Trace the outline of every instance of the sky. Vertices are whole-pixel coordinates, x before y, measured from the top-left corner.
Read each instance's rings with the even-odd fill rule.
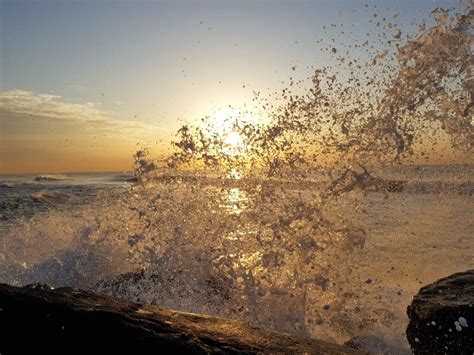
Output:
[[[238,107],[250,106],[254,91],[276,91],[290,75],[303,77],[308,76],[307,65],[320,66],[330,63],[331,57],[321,52],[316,40],[325,36],[323,27],[335,22],[358,29],[351,37],[339,39],[349,41],[366,33],[371,13],[365,10],[364,3],[390,13],[401,12],[401,21],[424,17],[435,7],[451,7],[456,1],[410,0],[357,1],[353,0],[281,0],[149,1],[139,0],[117,1],[48,1],[0,0],[0,173],[106,171],[130,170],[134,151],[142,146],[163,151],[180,125],[229,106]],[[302,69],[295,73],[290,70],[295,65]]]

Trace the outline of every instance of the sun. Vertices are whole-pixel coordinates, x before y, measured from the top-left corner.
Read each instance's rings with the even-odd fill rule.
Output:
[[[257,126],[261,123],[261,119],[255,114],[244,108],[230,107],[221,108],[215,110],[209,117],[209,121],[205,122],[210,126],[208,132],[210,136],[217,136],[221,143],[220,148],[221,152],[228,156],[236,158],[243,157],[246,155],[249,149],[248,138],[240,132],[242,132],[240,128],[249,125]]]
[[[236,147],[240,145],[244,142],[244,137],[242,137],[239,133],[235,132],[230,132],[230,133],[226,135],[224,142],[227,145],[231,147]]]
[[[253,112],[246,108],[232,107],[222,107],[214,110],[209,116],[214,132],[221,136],[225,136],[233,131],[236,125],[242,126],[250,124],[251,125],[260,125],[264,123],[263,115],[259,112]]]
[[[222,107],[214,110],[214,111],[209,117],[209,123],[211,127],[211,133],[216,135],[221,138],[225,147],[234,150],[245,145],[247,138],[240,132],[242,132],[241,128],[248,125],[255,127],[263,125],[265,122],[264,116],[259,112],[253,112],[246,108],[233,107],[229,106],[230,107]]]
[[[246,108],[239,108],[228,106],[216,109],[210,114],[200,121],[198,139],[203,145],[207,151],[207,156],[212,156],[228,174],[229,179],[238,180],[244,177],[247,171],[255,160],[256,156],[254,152],[253,142],[255,141],[255,136],[262,128],[268,120],[264,119],[264,115],[257,111],[251,111]]]
[[[225,135],[223,142],[223,152],[228,155],[235,156],[243,154],[246,148],[246,141],[244,137],[240,134],[234,131],[231,131]]]

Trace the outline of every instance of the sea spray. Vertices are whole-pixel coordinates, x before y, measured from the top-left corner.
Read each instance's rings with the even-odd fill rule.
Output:
[[[469,158],[474,140],[471,63],[472,7],[467,3],[461,14],[435,9],[431,25],[420,23],[405,33],[394,17],[373,21],[374,33],[361,43],[334,42],[324,49],[333,56],[334,65],[315,69],[308,82],[290,80],[287,88],[267,96],[257,92],[255,100],[268,119],[257,122],[246,120],[251,114],[245,109],[235,110],[217,126],[212,116],[180,128],[171,155],[162,161],[155,160],[147,150],[141,150],[135,154],[136,185],[115,194],[102,193],[87,205],[70,205],[63,209],[42,213],[16,223],[0,240],[1,281],[16,284],[47,282],[56,286],[71,285],[167,307],[243,320],[270,329],[330,338],[341,343],[357,335],[368,349],[389,349],[398,335],[386,334],[392,328],[399,329],[403,319],[387,304],[381,304],[378,281],[363,274],[366,266],[361,260],[367,238],[376,227],[358,217],[375,212],[373,205],[388,209],[383,201],[392,195],[423,188],[410,181],[390,181],[383,170],[431,156],[431,150],[450,149]],[[469,174],[462,191],[458,182],[449,181],[454,191],[463,193],[460,199],[473,194]],[[399,228],[399,220],[391,228]]]

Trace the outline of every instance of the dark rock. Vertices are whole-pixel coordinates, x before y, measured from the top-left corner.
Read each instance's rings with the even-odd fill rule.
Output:
[[[467,354],[472,355],[474,350],[474,269],[454,274],[448,277],[441,279],[430,285],[423,287],[414,298],[407,311],[410,320],[407,330],[407,337],[412,349],[415,354]]]
[[[207,316],[173,311],[120,299],[98,295],[91,292],[70,288],[60,288],[52,291],[42,287],[20,288],[0,284],[0,354],[30,353],[30,349],[46,353],[123,353],[127,349],[133,349],[132,353],[140,354],[153,352],[158,353],[260,353],[264,352],[279,353],[346,354],[358,354],[363,352],[323,341],[260,330],[242,323]]]

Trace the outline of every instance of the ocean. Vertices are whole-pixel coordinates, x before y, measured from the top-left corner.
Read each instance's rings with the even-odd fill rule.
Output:
[[[396,21],[399,14],[371,22],[373,29],[364,39],[341,44],[337,27],[323,49],[332,56],[332,64],[319,68],[307,67],[314,72],[305,80],[299,81],[290,77],[286,88],[265,94],[254,91],[254,102],[268,119],[258,119],[246,109],[227,108],[223,115],[194,120],[177,131],[166,157],[156,158],[144,147],[135,152],[133,174],[113,173],[0,177],[0,282],[17,285],[41,282],[57,287],[71,286],[178,310],[207,314],[244,321],[261,328],[310,336],[342,344],[350,340],[371,352],[383,354],[411,353],[404,333],[408,321],[405,309],[422,286],[452,273],[474,268],[474,167],[472,159],[474,136],[472,62],[473,11],[471,2],[461,2],[460,7],[449,10],[434,9],[429,20],[415,20],[408,27]],[[412,165],[408,162],[457,161],[465,164]]]
[[[127,173],[71,173],[67,174],[55,174],[37,175],[33,174],[11,175],[0,175],[0,231],[5,232],[7,228],[18,219],[31,217],[35,214],[56,208],[64,208],[65,205],[87,203],[88,199],[95,197],[98,191],[102,189],[114,190],[115,189],[120,190],[126,187],[127,183],[133,180],[133,174]]]
[[[314,193],[326,185],[324,174],[307,174],[306,180],[297,182],[231,179],[222,180],[194,174],[162,174],[143,187],[130,173],[102,173],[35,176],[1,176],[0,282],[18,285],[41,282],[56,286],[74,286],[170,308],[242,320],[264,328],[344,342],[355,337],[368,350],[383,353],[410,353],[404,333],[407,322],[406,308],[420,287],[446,275],[474,267],[474,228],[473,219],[474,165],[439,166],[395,166],[388,168],[370,168],[371,177],[380,184],[359,184],[325,203],[323,212],[313,206]]]

